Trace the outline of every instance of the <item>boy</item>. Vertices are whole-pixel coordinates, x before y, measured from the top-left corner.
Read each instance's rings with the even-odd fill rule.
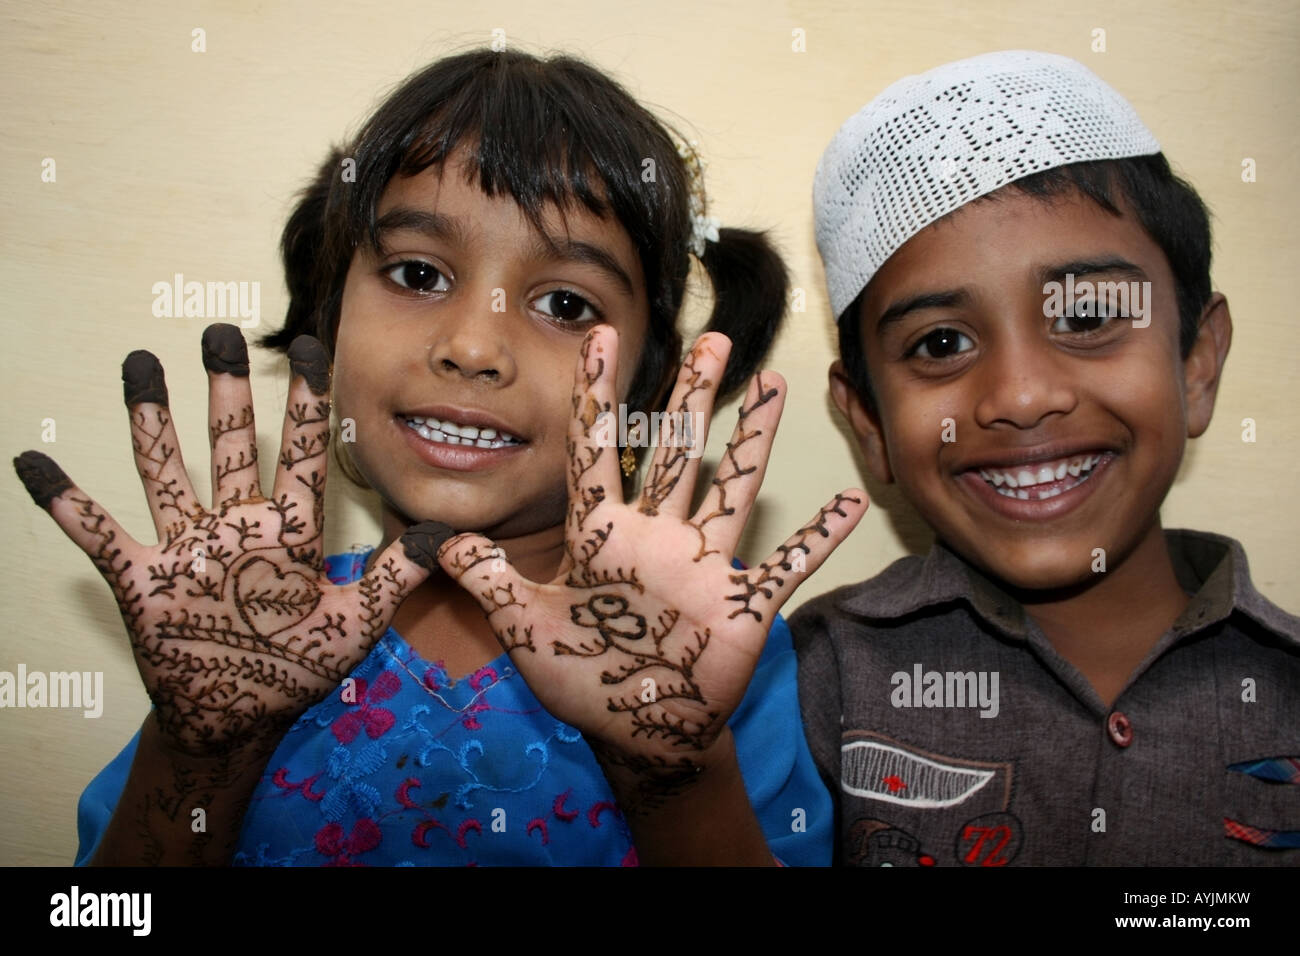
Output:
[[[837,803],[840,862],[863,865],[1300,865],[1300,623],[1254,591],[1240,544],[1222,536],[1161,529],[1158,509],[1178,470],[1185,443],[1208,427],[1232,329],[1227,303],[1209,284],[1210,236],[1205,210],[1194,191],[1171,173],[1155,139],[1124,100],[1083,66],[1060,56],[1008,51],[961,61],[897,83],[843,125],[819,164],[814,191],[818,242],[840,331],[840,359],[830,369],[830,389],[878,481],[896,482],[938,537],[929,556],[903,558],[874,578],[809,601],[790,621],[800,659],[800,693],[809,744]]]

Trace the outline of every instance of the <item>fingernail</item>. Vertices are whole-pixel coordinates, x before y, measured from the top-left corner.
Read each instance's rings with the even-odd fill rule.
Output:
[[[137,350],[130,353],[124,361],[122,368],[122,376],[124,388],[124,399],[127,406],[132,406],[143,403],[152,403],[168,407],[168,395],[162,366],[156,356],[146,350]]]
[[[26,451],[13,459],[13,464],[20,479],[36,504],[49,512],[51,501],[74,486],[72,482],[57,464],[45,454],[35,451]]]
[[[433,571],[439,568],[437,556],[442,544],[456,533],[449,525],[435,521],[425,521],[411,527],[400,537],[406,557],[427,570]]]
[[[299,335],[290,345],[288,352],[293,376],[302,375],[313,394],[322,396],[327,394],[329,386],[329,359],[322,344],[312,335]]]
[[[237,326],[227,323],[218,323],[210,325],[204,332],[202,339],[202,357],[205,368],[214,373],[226,373],[241,377],[247,377],[249,373],[249,362],[247,344]]]

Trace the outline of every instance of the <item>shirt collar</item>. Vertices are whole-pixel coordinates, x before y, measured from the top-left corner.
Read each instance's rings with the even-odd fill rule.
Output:
[[[845,591],[836,604],[848,613],[874,619],[896,619],[946,603],[961,601],[991,626],[1009,636],[1026,640],[1033,626],[1020,603],[942,543],[937,541],[925,559],[913,557],[900,560],[872,579]],[[1276,607],[1253,587],[1244,550],[1236,540],[1212,533],[1184,530],[1166,530],[1165,537],[1179,584],[1194,597],[1171,629],[1173,639],[1182,638],[1228,618],[1237,610],[1295,647],[1300,647],[1300,619]]]

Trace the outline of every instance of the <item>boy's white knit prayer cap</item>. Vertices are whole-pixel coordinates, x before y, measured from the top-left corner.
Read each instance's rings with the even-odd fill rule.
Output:
[[[894,83],[842,126],[821,159],[814,180],[815,234],[826,273],[833,312],[838,320],[884,262],[915,233],[967,203],[1029,174],[1075,162],[1126,158],[1160,152],[1159,144],[1127,101],[1082,64],[1062,56],[1029,51],[1003,51],[954,62]]]

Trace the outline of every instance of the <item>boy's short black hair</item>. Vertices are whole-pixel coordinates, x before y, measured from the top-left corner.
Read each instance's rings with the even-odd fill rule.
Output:
[[[1026,176],[974,201],[995,199],[1009,188],[1046,202],[1073,191],[1084,196],[1115,216],[1123,215],[1118,201],[1127,201],[1145,230],[1166,256],[1173,274],[1180,321],[1180,351],[1184,358],[1189,354],[1198,332],[1199,317],[1210,296],[1211,233],[1207,209],[1196,191],[1174,173],[1162,152],[1146,156],[1068,164]],[[847,377],[869,409],[878,409],[869,378],[862,336],[860,312],[865,288],[839,318],[839,352]]]

